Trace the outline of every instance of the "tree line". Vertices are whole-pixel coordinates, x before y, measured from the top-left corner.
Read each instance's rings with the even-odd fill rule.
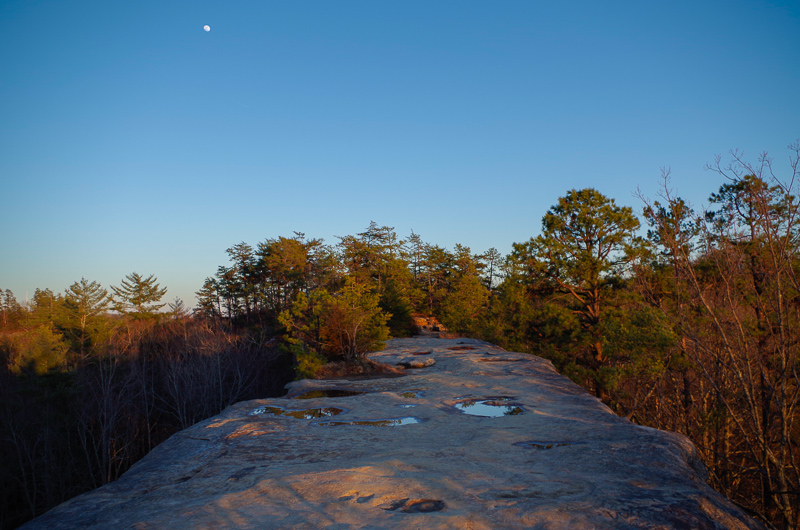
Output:
[[[15,305],[8,291],[2,299],[2,325],[27,321],[14,354],[6,354],[6,378],[16,380],[17,394],[41,400],[43,390],[29,391],[20,386],[69,376],[71,384],[49,383],[48,392],[92,389],[95,408],[70,421],[76,448],[88,447],[79,430],[93,424],[93,447],[104,448],[90,468],[98,477],[113,478],[129,464],[115,434],[101,425],[112,417],[140,418],[133,431],[167,434],[254,392],[241,368],[251,362],[278,381],[315,375],[328,362],[365,363],[365,353],[381,348],[387,338],[415,334],[414,315],[434,316],[452,332],[483,339],[511,350],[539,354],[618,413],[639,423],[685,434],[694,442],[716,488],[769,525],[782,529],[800,528],[800,424],[797,420],[800,397],[800,252],[798,248],[798,200],[794,195],[800,162],[800,145],[792,144],[789,173],[777,175],[767,154],[750,164],[736,151],[725,165],[719,158],[709,168],[723,180],[702,211],[695,210],[671,189],[668,170],[663,173],[663,190],[655,200],[640,195],[640,215],[593,188],[569,190],[543,215],[540,235],[516,244],[506,257],[493,248],[479,254],[460,244],[451,249],[424,242],[416,232],[402,238],[390,227],[372,222],[363,232],[338,238],[333,244],[297,233],[251,245],[241,241],[227,250],[229,261],[203,282],[192,315],[177,303],[159,312],[138,307],[131,297],[119,305],[143,277],[132,278],[115,290],[116,316],[105,307],[82,320],[70,298],[92,286],[79,282],[62,297],[42,292],[27,309]],[[136,412],[109,413],[120,406],[100,395],[110,380],[137,391],[117,393]],[[192,395],[195,387],[217,397],[211,405],[198,398],[180,403],[176,396]],[[123,375],[108,368],[110,351],[125,361]],[[218,351],[229,351],[231,368],[219,372]],[[39,425],[56,426],[45,419],[76,414],[54,409]],[[95,379],[73,383],[83,369]],[[59,365],[62,349],[70,361]],[[45,353],[20,353],[25,347]],[[164,417],[169,427],[156,427]],[[64,404],[53,397],[53,408]]]
[[[324,362],[357,357],[379,346],[385,338],[410,332],[412,312],[435,316],[452,331],[551,359],[560,371],[596,395],[618,413],[645,425],[677,431],[692,439],[709,470],[712,484],[755,516],[777,528],[798,528],[800,521],[800,425],[799,421],[800,262],[797,185],[800,144],[791,147],[789,173],[781,177],[766,154],[751,164],[734,151],[728,164],[718,159],[709,168],[723,180],[703,211],[696,211],[671,190],[668,170],[663,173],[663,189],[656,201],[640,195],[641,216],[595,189],[570,190],[542,216],[541,235],[513,245],[512,254],[503,257],[494,249],[477,255],[459,244],[452,250],[423,242],[417,233],[400,239],[391,228],[372,223],[362,234],[342,237],[331,247],[303,236],[265,241],[253,249],[243,242],[228,250],[232,262],[207,279],[199,295],[201,308],[212,318],[266,319],[281,335],[301,374],[312,375]]]
[[[308,239],[301,233],[262,242],[254,247],[242,241],[227,250],[231,263],[219,267],[216,275],[206,278],[198,296],[197,314],[207,319],[236,322],[242,325],[256,325],[270,329],[281,337],[284,350],[291,352],[301,375],[311,375],[323,363],[333,361],[355,361],[379,347],[389,337],[408,336],[415,331],[412,314],[420,313],[438,316],[455,329],[474,318],[486,302],[499,276],[500,255],[496,248],[482,254],[473,254],[469,248],[457,244],[454,251],[426,243],[415,232],[401,240],[392,227],[380,226],[373,221],[363,232],[338,238],[338,242],[330,246],[319,239]]]
[[[177,431],[216,414],[236,401],[280,395],[286,382],[293,378],[292,360],[278,350],[272,336],[259,328],[238,328],[227,322],[192,317],[180,299],[168,304],[160,302],[166,292],[153,277],[132,273],[109,291],[96,282],[81,279],[60,293],[38,288],[29,304],[20,304],[9,290],[0,299],[0,529],[13,528],[74,496],[113,481],[156,446]]]
[[[670,188],[669,170],[663,172],[663,190],[655,201],[640,195],[645,232],[630,207],[622,207],[593,189],[571,190],[543,216],[541,235],[516,245],[507,260],[504,279],[469,332],[517,351],[528,351],[551,359],[560,371],[598,396],[618,413],[646,425],[686,434],[695,444],[710,473],[711,484],[772,528],[800,528],[800,257],[799,202],[795,194],[800,167],[800,142],[790,146],[789,173],[779,176],[766,153],[752,164],[735,151],[727,164],[719,158],[707,167],[724,181],[701,212],[693,209]]]

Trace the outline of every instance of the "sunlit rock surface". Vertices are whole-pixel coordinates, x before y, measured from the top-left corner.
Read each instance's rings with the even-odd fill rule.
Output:
[[[26,525],[25,529],[158,529],[237,528],[248,529],[565,529],[646,528],[651,529],[762,528],[706,485],[693,445],[683,436],[637,426],[614,415],[597,400],[554,371],[549,361],[506,351],[479,341],[414,338],[391,341],[385,351],[371,355],[372,359],[394,365],[414,358],[435,360],[433,365],[406,370],[406,376],[393,378],[295,382],[285,398],[243,402],[206,421],[173,436],[114,483],[71,500]]]

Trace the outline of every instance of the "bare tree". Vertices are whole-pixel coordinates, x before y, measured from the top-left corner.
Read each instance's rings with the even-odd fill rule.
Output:
[[[703,451],[716,485],[735,500],[748,504],[765,520],[780,521],[782,528],[798,528],[800,521],[797,505],[800,498],[800,450],[797,439],[800,381],[798,377],[800,334],[800,283],[798,279],[798,215],[800,204],[793,194],[800,165],[800,146],[793,144],[790,176],[783,181],[773,173],[772,160],[763,154],[756,164],[748,164],[737,151],[732,153],[732,161],[723,167],[720,157],[711,168],[728,180],[711,198],[712,208],[703,215],[694,215],[670,192],[666,178],[662,204],[648,204],[644,210],[668,265],[668,288],[648,290],[649,300],[663,311],[681,337],[680,355],[684,357],[682,381],[672,381],[673,390],[682,390],[682,399],[672,399],[674,414],[695,415],[682,422]],[[671,405],[666,397],[661,404]],[[749,498],[758,499],[754,506]]]

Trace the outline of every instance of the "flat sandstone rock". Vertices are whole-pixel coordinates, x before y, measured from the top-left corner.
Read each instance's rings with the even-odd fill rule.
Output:
[[[651,529],[762,528],[707,485],[693,445],[681,435],[638,426],[613,414],[607,407],[555,371],[550,362],[469,339],[417,338],[391,340],[386,350],[369,355],[371,359],[392,365],[413,358],[436,360],[431,366],[407,370],[404,377],[294,382],[287,397],[244,402],[177,434],[159,446],[116,482],[70,500],[22,527],[28,529],[99,529],[172,530],[205,528],[270,529],[590,529],[646,528]]]

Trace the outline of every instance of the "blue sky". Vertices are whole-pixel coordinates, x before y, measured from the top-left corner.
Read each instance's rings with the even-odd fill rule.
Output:
[[[251,244],[297,231],[335,243],[338,237],[360,231],[373,220],[406,236],[412,229],[426,241],[450,248],[458,242],[479,253],[493,246],[502,252],[538,233],[542,216],[568,189],[590,186],[640,211],[636,190],[656,196],[661,167],[670,167],[676,192],[699,208],[722,178],[702,168],[716,156],[738,148],[751,160],[768,150],[783,173],[788,171],[786,146],[800,137],[800,2],[725,1],[647,2],[308,1],[300,2],[174,0],[154,2],[0,0],[0,289],[11,289],[21,301],[37,287],[60,291],[82,277],[115,286],[128,273],[155,274],[168,291],[193,306],[195,290],[228,259],[224,250],[243,240]]]

